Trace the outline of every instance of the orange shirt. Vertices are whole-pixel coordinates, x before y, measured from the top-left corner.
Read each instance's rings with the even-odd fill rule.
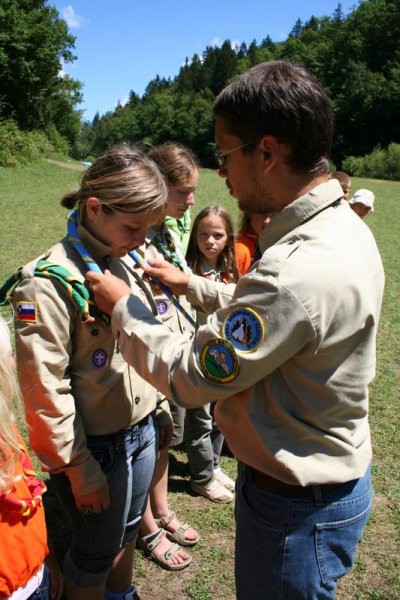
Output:
[[[41,567],[48,553],[46,528],[44,514],[44,510],[41,496],[46,487],[42,482],[38,481],[35,477],[26,446],[19,432],[17,432],[21,449],[20,458],[16,465],[16,474],[21,475],[20,479],[13,484],[13,489],[7,494],[0,493],[0,598],[7,598],[17,589],[26,584]]]
[[[257,243],[257,237],[254,233],[251,228],[246,228],[238,237],[234,245],[236,262],[240,275],[244,275],[248,270],[251,264],[251,262]]]

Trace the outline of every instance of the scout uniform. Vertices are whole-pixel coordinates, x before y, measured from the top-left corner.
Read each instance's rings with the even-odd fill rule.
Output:
[[[19,375],[30,432],[30,441],[45,470],[54,474],[65,473],[68,477],[74,494],[85,495],[103,487],[107,480],[100,465],[86,446],[86,437],[111,434],[125,429],[140,422],[156,408],[156,390],[142,379],[124,360],[110,332],[110,325],[98,318],[93,322],[84,322],[76,305],[61,286],[51,280],[33,277],[36,259],[22,269],[22,278],[13,295],[16,318],[16,339]],[[93,237],[83,226],[79,225],[78,232],[82,242],[101,268],[106,268],[126,281],[137,296],[156,314],[156,309],[150,293],[130,258],[117,259],[109,258],[110,248]],[[82,283],[87,269],[84,262],[66,237],[41,258],[63,267]],[[167,414],[163,419],[170,421]]]
[[[260,238],[261,260],[235,285],[225,285],[192,275],[189,282],[187,298],[210,315],[193,340],[174,334],[156,322],[152,314],[136,296],[122,298],[113,311],[112,326],[126,360],[147,380],[158,386],[166,396],[187,407],[195,407],[217,399],[216,421],[235,455],[244,463],[284,483],[300,486],[349,481],[363,476],[371,460],[371,447],[368,420],[368,386],[375,374],[375,341],[383,291],[384,277],[381,260],[371,232],[341,199],[343,192],[336,179],[320,185],[296,200],[275,216]]]

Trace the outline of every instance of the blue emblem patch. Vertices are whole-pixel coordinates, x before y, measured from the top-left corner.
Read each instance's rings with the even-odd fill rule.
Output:
[[[263,341],[265,332],[263,323],[260,316],[252,309],[247,307],[233,309],[227,316],[223,325],[223,335],[233,346],[238,351],[246,353],[255,351]]]
[[[201,356],[201,369],[205,376],[211,381],[218,383],[226,383],[235,379],[239,372],[239,363],[238,358],[232,345],[228,341],[218,338],[209,341],[204,347]]]
[[[159,315],[163,315],[167,313],[169,309],[169,304],[167,301],[163,300],[158,300],[157,299],[156,304],[157,311]]]
[[[101,349],[98,349],[93,353],[92,358],[92,362],[95,368],[101,368],[103,367],[107,364],[108,360],[108,356],[105,350]]]

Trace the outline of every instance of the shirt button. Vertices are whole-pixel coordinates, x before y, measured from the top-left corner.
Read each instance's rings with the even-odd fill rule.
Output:
[[[136,405],[139,404],[140,400],[140,397],[138,396],[134,398],[136,399],[134,400]]]

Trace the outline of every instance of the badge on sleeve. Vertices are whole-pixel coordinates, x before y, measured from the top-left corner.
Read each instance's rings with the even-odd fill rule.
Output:
[[[264,327],[261,317],[252,309],[247,307],[237,308],[229,312],[223,324],[223,335],[233,346],[237,350],[245,353],[254,352],[262,342],[265,334]]]
[[[226,383],[235,379],[239,372],[239,362],[235,350],[229,342],[220,338],[216,338],[207,342],[202,351],[201,358],[201,369],[205,376],[211,381],[218,383]]]
[[[108,360],[108,356],[106,351],[100,348],[100,349],[95,350],[93,354],[92,355],[92,362],[95,368],[101,368],[105,366]]]
[[[19,321],[33,323],[37,322],[37,302],[22,301],[17,303],[15,311],[16,319]]]

